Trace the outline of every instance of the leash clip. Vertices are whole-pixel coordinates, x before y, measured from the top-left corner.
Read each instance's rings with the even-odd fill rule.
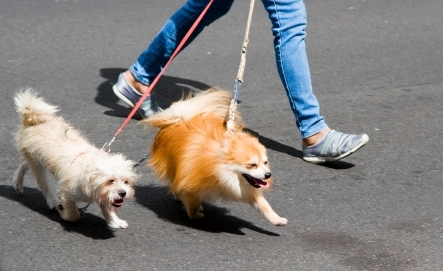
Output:
[[[113,142],[114,142],[117,137],[117,135],[115,135],[111,140],[110,142],[105,142],[105,143],[102,148],[102,150],[107,151],[109,153],[111,150],[111,146]]]

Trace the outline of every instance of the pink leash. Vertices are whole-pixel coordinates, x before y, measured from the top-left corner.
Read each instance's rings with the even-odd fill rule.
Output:
[[[184,37],[168,61],[164,67],[153,81],[146,92],[143,95],[120,127],[110,142],[106,142],[102,148],[104,151],[107,147],[109,153],[110,151],[110,147],[117,137],[121,134],[123,129],[129,122],[135,113],[139,108],[143,102],[150,93],[153,88],[156,84],[159,79],[172,61],[179,52],[192,33],[198,25],[209,8],[213,2],[213,0],[210,0],[206,7],[201,13],[197,19]]]

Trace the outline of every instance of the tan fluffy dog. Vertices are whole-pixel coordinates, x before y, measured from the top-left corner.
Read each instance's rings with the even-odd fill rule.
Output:
[[[76,221],[81,217],[75,202],[80,201],[88,203],[97,202],[100,206],[104,216],[109,226],[115,228],[126,228],[129,223],[117,217],[115,210],[123,204],[124,199],[130,199],[134,194],[132,184],[138,177],[133,168],[134,162],[127,160],[122,154],[111,154],[95,147],[82,136],[80,132],[76,130],[62,118],[55,115],[58,110],[56,106],[48,104],[31,89],[27,88],[15,95],[14,99],[17,112],[21,115],[22,123],[16,137],[18,150],[22,157],[22,161],[14,176],[13,183],[16,190],[23,194],[23,177],[29,166],[40,189],[44,195],[49,207],[57,209],[64,220],[71,221]],[[48,179],[46,171],[52,174],[60,185],[60,200],[56,193],[55,183]]]
[[[200,218],[204,216],[201,202],[213,202],[219,199],[248,203],[260,210],[271,223],[277,226],[284,226],[288,220],[276,214],[263,196],[262,190],[270,188],[271,180],[271,172],[269,167],[266,149],[256,138],[244,132],[239,114],[235,117],[237,130],[232,134],[228,133],[226,128],[227,114],[231,100],[232,92],[216,89],[212,89],[201,93],[192,98],[182,100],[173,104],[170,108],[155,114],[142,122],[160,128],[152,147],[149,164],[177,198],[182,201],[190,218]]]

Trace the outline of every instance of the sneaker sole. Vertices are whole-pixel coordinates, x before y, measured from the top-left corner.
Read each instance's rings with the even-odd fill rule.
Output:
[[[369,139],[370,138],[366,135],[365,135],[362,142],[349,151],[337,157],[303,157],[303,160],[310,163],[317,164],[328,162],[337,161],[346,157],[357,151],[357,150],[361,148],[368,143]]]
[[[132,108],[136,106],[128,99],[117,89],[116,85],[113,85],[112,88],[115,95],[124,102],[128,105],[132,107]]]
[[[115,95],[121,100],[129,106],[133,108],[136,106],[120,92],[114,84],[112,87],[112,88]],[[138,110],[137,110],[140,115],[143,119],[147,119],[146,118],[143,113],[139,108]]]

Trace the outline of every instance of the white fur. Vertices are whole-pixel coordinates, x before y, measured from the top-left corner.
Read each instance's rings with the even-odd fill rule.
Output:
[[[38,186],[44,195],[49,207],[57,209],[64,220],[75,221],[81,218],[75,203],[79,201],[90,203],[94,202],[98,203],[109,226],[115,228],[125,228],[129,225],[126,221],[119,219],[115,213],[115,209],[120,206],[124,199],[129,199],[135,194],[132,185],[138,177],[133,168],[134,162],[126,159],[122,154],[111,154],[97,148],[62,118],[55,115],[58,110],[56,106],[48,104],[29,87],[17,93],[14,98],[16,109],[22,119],[22,124],[16,136],[18,150],[22,157],[22,161],[13,178],[13,185],[18,192],[23,193],[23,178],[26,171],[29,167],[37,181]],[[46,172],[51,173],[60,186],[60,199],[57,194],[55,183],[48,179]]]

